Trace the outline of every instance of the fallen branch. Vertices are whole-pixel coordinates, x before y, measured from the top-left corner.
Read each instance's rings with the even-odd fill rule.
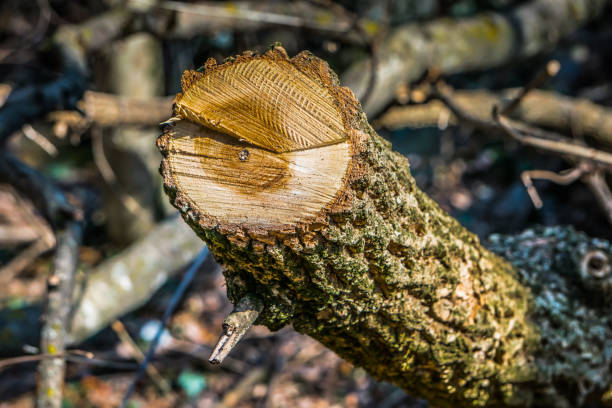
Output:
[[[147,236],[136,242],[120,253],[98,265],[88,275],[85,289],[74,313],[71,330],[66,337],[66,344],[71,345],[76,344],[95,334],[121,316],[137,308],[148,301],[155,291],[196,256],[202,247],[202,243],[180,219],[172,217],[158,224]],[[14,355],[19,353],[24,345],[39,344],[41,306],[31,305],[18,310],[0,309],[0,325],[3,329],[4,336],[0,340],[0,355]]]
[[[79,250],[82,237],[82,226],[77,222],[69,222],[64,230],[59,232],[57,239],[57,248],[52,271],[48,279],[48,288],[47,303],[44,318],[44,323],[41,333],[41,349],[45,353],[59,356],[52,359],[42,359],[38,367],[38,386],[36,406],[40,408],[59,408],[62,404],[65,368],[65,361],[62,355],[65,351],[66,335],[69,329],[69,317],[72,304]]]
[[[62,123],[72,128],[83,129],[92,124],[105,127],[125,125],[157,126],[169,116],[174,98],[152,98],[145,100],[92,91],[85,91],[83,98],[77,104],[78,111],[61,111],[51,112],[47,117],[50,121]]]
[[[71,331],[67,341],[71,344],[75,344],[94,334],[108,325],[118,317],[137,308],[149,300],[150,296],[167,280],[193,259],[202,248],[202,243],[190,234],[189,229],[179,223],[178,219],[173,217],[161,223],[145,236],[118,255],[105,261],[94,269],[87,277],[87,284],[78,308],[75,313]],[[161,246],[160,242],[167,242]]]
[[[308,1],[297,1],[289,3],[248,1],[234,2],[213,2],[201,1],[193,3],[166,0],[153,3],[143,0],[130,0],[128,4],[132,9],[142,12],[147,12],[151,10],[171,12],[174,23],[170,31],[163,34],[173,37],[185,37],[190,38],[197,35],[225,30],[251,31],[268,27],[290,27],[296,29],[300,28],[319,31],[334,36],[341,36],[345,39],[361,42],[362,38],[353,30],[355,22],[351,16],[336,12],[333,8],[321,6]],[[362,19],[356,23],[358,26],[373,25],[373,21]]]
[[[466,19],[455,19],[441,18],[424,24],[420,23],[404,25],[394,29],[378,49],[377,56],[376,84],[364,109],[370,117],[376,116],[393,99],[394,91],[401,85],[413,82],[422,76],[429,67],[436,67],[442,74],[447,74],[496,67],[514,59],[528,57],[546,50],[586,22],[600,15],[608,1],[604,0],[534,0],[516,7],[507,14],[483,13]],[[368,79],[364,72],[368,71],[369,61],[362,61],[355,64],[342,75],[342,83],[352,89],[359,99],[367,87]]]
[[[612,144],[612,109],[595,104],[585,99],[569,97],[553,92],[533,89],[522,98],[519,105],[510,112],[508,117],[536,126],[554,129],[565,134],[576,134],[588,136],[602,143]],[[426,103],[402,106],[392,107],[375,121],[376,127],[384,127],[392,130],[407,127],[436,127],[440,117],[447,115],[449,124],[457,124],[457,118],[445,105],[438,100],[433,100]],[[463,111],[483,120],[489,119],[493,106],[500,106],[505,103],[518,93],[521,89],[510,89],[497,93],[481,90],[453,90],[453,99],[457,106]]]

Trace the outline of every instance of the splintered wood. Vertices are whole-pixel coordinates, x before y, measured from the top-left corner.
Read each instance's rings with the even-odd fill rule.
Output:
[[[327,65],[305,53],[290,60],[282,49],[277,48],[263,56],[243,56],[217,67],[214,62],[208,61],[203,72],[187,71],[183,78],[183,94],[177,95],[174,114],[158,143],[165,156],[162,166],[167,188],[176,189],[175,206],[186,201],[198,218],[226,227],[233,225],[250,230],[260,230],[297,224],[302,221],[313,219],[338,198],[350,169],[352,150],[347,137],[347,120],[341,109],[342,91],[332,85]]]

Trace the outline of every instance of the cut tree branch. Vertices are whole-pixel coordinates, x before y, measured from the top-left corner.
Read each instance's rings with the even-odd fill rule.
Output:
[[[85,91],[83,98],[77,104],[78,111],[57,111],[49,114],[47,119],[65,124],[71,127],[84,128],[91,124],[106,127],[125,125],[132,125],[155,126],[167,119],[172,107],[174,97],[166,98],[157,97],[146,100],[93,91]]]
[[[535,229],[515,237],[492,237],[488,249],[415,186],[406,158],[392,151],[389,144],[373,131],[351,90],[341,87],[327,64],[305,51],[290,59],[282,48],[276,46],[262,56],[243,54],[219,66],[208,60],[203,72],[187,71],[182,78],[183,92],[177,99],[173,118],[157,142],[164,156],[162,167],[166,193],[225,269],[228,296],[234,304],[254,292],[265,305],[255,322],[276,330],[288,324],[314,338],[380,380],[389,381],[437,406],[545,406],[574,407],[588,400],[598,401],[611,380],[612,340],[612,313],[607,299],[612,289],[610,275],[581,274],[581,263],[587,251],[598,250],[608,260],[612,255],[611,243],[587,237],[568,228]],[[207,109],[213,98],[217,109]]]

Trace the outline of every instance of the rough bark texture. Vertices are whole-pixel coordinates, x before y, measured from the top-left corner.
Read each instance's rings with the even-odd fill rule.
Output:
[[[580,340],[582,349],[601,353],[611,349],[605,338],[612,338],[603,305],[584,304],[582,316],[576,315],[568,296],[575,289],[564,282],[579,282],[580,273],[568,264],[564,272],[550,275],[563,280],[552,296],[566,296],[567,308],[547,299],[551,297],[536,271],[548,270],[543,257],[537,270],[523,262],[520,274],[511,264],[483,247],[476,238],[416,187],[407,159],[391,150],[391,146],[373,131],[351,92],[338,86],[337,77],[330,70],[316,79],[332,89],[347,118],[347,135],[353,154],[342,192],[313,219],[291,225],[250,228],[224,224],[202,210],[206,203],[195,203],[176,185],[172,171],[172,125],[167,128],[158,143],[165,156],[162,167],[167,193],[192,228],[206,242],[217,260],[225,266],[228,295],[234,304],[249,293],[262,298],[265,307],[256,322],[275,330],[288,324],[318,340],[344,358],[364,368],[376,378],[397,384],[412,394],[426,398],[436,406],[572,406],[591,392],[578,386],[587,371],[597,369],[600,380],[596,388],[609,379],[608,366],[599,359],[580,366],[574,345]],[[561,344],[569,329],[591,330],[582,318],[585,313],[598,323],[598,335],[581,335],[579,340]],[[570,256],[574,247],[562,246],[565,241],[534,241],[545,248]],[[291,63],[322,66],[321,61],[308,54],[299,54]],[[569,235],[588,248],[593,243],[569,231]],[[609,256],[608,244],[599,242],[604,252]],[[565,319],[550,321],[562,312]],[[554,348],[546,345],[553,338]]]

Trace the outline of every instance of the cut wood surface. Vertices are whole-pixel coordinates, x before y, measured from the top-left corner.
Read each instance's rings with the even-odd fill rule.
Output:
[[[176,113],[180,116],[215,130],[232,135],[236,138],[276,152],[283,152],[332,144],[346,139],[342,114],[328,88],[301,71],[312,69],[315,75],[317,67],[308,65],[308,61],[293,63],[269,53],[268,58],[254,60],[247,55],[219,67],[210,59],[204,67],[204,73],[189,70],[183,77],[183,94],[176,97]]]
[[[305,150],[276,154],[184,120],[175,124],[168,132],[169,170],[174,176],[176,184],[198,207],[198,212],[227,225],[262,227],[291,224],[315,216],[329,203],[333,201],[347,171],[350,155],[350,148],[346,142]]]
[[[218,67],[209,61],[202,72],[188,72],[183,81],[182,107],[178,106],[157,143],[163,153],[162,170],[166,191],[187,222],[206,243],[224,269],[229,299],[235,304],[251,294],[262,300],[264,306],[256,322],[275,330],[291,323],[296,330],[311,336],[378,379],[390,381],[414,395],[426,398],[435,406],[576,406],[591,398],[599,398],[611,379],[609,368],[612,351],[612,314],[608,305],[591,301],[606,294],[608,274],[582,273],[585,257],[596,248],[606,260],[590,266],[608,265],[611,249],[608,242],[590,239],[565,228],[531,232],[512,241],[497,237],[497,252],[507,256],[507,261],[481,245],[478,239],[417,188],[406,158],[392,151],[390,145],[374,132],[351,91],[341,87],[328,65],[305,51],[290,60],[281,47],[274,47],[264,55],[242,55]],[[209,100],[230,86],[237,104],[223,112]],[[331,126],[335,143],[320,147],[320,140],[307,135],[319,133],[323,122]],[[289,79],[269,82],[240,74],[251,64],[264,76]],[[336,118],[302,114],[303,108],[316,112],[337,110],[343,120],[340,132]],[[264,101],[275,101],[269,106],[283,115],[256,115]],[[299,150],[290,150],[296,140],[305,140]],[[205,102],[196,98],[204,88]],[[314,110],[313,100],[325,105]],[[281,149],[271,144],[281,139]],[[294,129],[293,117],[301,123]],[[307,93],[301,84],[310,83]],[[298,132],[280,131],[288,127]]]

